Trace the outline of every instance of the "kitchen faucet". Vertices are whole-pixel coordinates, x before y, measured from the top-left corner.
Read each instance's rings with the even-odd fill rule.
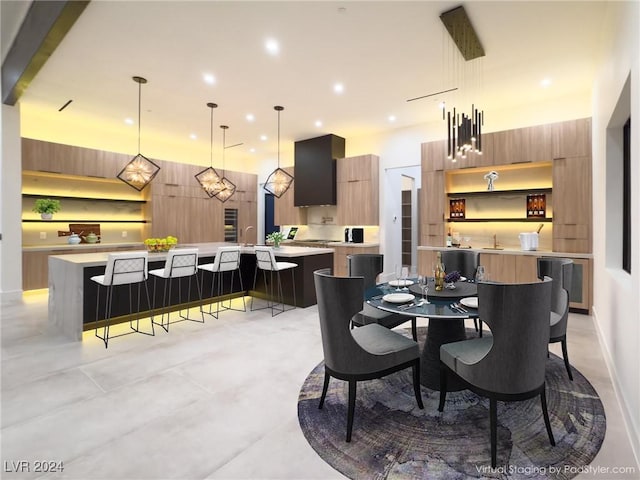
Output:
[[[253,226],[249,226],[245,228],[244,233],[244,238],[245,240],[244,245],[245,247],[248,246],[247,239],[247,232],[252,229],[254,229],[254,227]]]
[[[497,234],[494,234],[493,237],[493,248],[496,249],[500,246],[497,241]]]

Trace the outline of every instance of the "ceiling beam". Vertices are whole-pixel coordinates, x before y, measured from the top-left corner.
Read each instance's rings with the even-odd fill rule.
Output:
[[[52,54],[91,0],[48,1],[34,0],[29,9],[22,24],[2,65],[1,75],[3,104],[14,106],[38,72]]]

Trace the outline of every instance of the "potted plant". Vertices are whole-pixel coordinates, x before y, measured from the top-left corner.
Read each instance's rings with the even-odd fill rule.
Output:
[[[278,230],[267,235],[266,239],[268,243],[269,242],[273,243],[274,247],[275,248],[279,248],[280,244],[285,238],[284,234]]]
[[[33,211],[41,214],[41,218],[47,220],[52,218],[53,214],[61,210],[61,204],[59,200],[55,199],[46,198],[36,199],[35,205]]]

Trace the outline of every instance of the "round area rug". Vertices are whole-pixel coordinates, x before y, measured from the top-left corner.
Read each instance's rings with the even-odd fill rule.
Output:
[[[324,363],[320,363],[305,380],[299,396],[298,413],[301,428],[310,444],[323,460],[347,477],[354,479],[452,479],[480,478],[523,479],[547,478],[566,479],[575,477],[593,460],[604,439],[606,427],[604,408],[595,390],[581,373],[573,369],[574,382],[569,380],[562,359],[552,354],[547,364],[546,383],[548,408],[556,446],[551,446],[545,429],[539,397],[520,402],[498,402],[497,467],[492,470],[490,459],[489,401],[469,391],[448,392],[444,412],[438,413],[439,392],[422,387],[424,410],[418,408],[414,396],[410,368],[377,380],[358,382],[352,439],[351,443],[345,443],[348,389],[348,383],[332,378],[323,409],[318,409],[324,375]],[[423,346],[426,328],[421,328],[419,343]]]

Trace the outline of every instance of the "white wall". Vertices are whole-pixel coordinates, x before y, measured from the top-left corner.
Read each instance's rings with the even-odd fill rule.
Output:
[[[0,157],[0,199],[2,207],[0,211],[0,221],[2,237],[0,241],[0,293],[2,302],[20,300],[22,291],[22,262],[21,195],[21,155],[20,122],[19,108],[2,105],[1,129],[2,139],[2,145]]]
[[[594,228],[594,319],[607,362],[630,430],[632,444],[637,458],[640,456],[640,348],[640,233],[637,229],[640,225],[640,68],[639,62],[640,53],[640,2],[609,2],[608,15],[605,21],[609,28],[602,38],[602,64],[595,81],[593,93],[593,194],[594,226],[607,224],[608,228]],[[611,178],[607,178],[607,170],[613,174],[616,151],[606,133],[625,83],[629,75],[631,80],[629,108],[632,116],[631,131],[632,206],[632,257],[631,276],[623,271],[619,263],[620,231],[610,227],[620,216],[617,206],[611,199],[620,193],[621,186]]]

